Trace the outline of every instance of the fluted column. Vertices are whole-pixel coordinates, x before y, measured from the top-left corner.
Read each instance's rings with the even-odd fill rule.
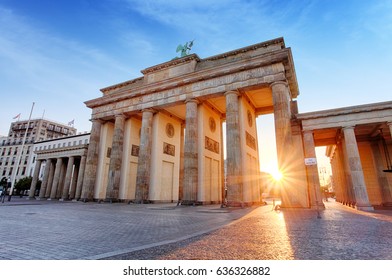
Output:
[[[60,174],[62,167],[63,160],[62,158],[58,158],[56,164],[54,176],[53,182],[51,190],[50,197],[48,200],[51,200],[56,198],[57,189],[59,185],[60,179]]]
[[[385,205],[392,205],[392,197],[390,187],[389,189],[388,179],[386,175],[387,173],[383,172],[384,168],[384,166],[382,156],[380,150],[379,141],[373,141],[371,145],[374,160],[376,168],[376,172],[380,189],[380,190],[382,197],[382,204]]]
[[[291,118],[290,99],[290,95],[287,83],[282,81],[272,83],[271,86],[273,99],[274,113],[275,130],[276,138],[276,145],[278,161],[279,168],[283,176],[287,176],[290,170],[290,158],[288,154],[292,145],[291,134]]]
[[[306,165],[307,176],[309,188],[310,198],[310,207],[320,207],[324,208],[324,205],[322,201],[322,197],[320,191],[320,184],[317,164],[313,165]],[[313,132],[311,131],[304,131],[303,133],[305,158],[316,158],[316,154],[314,141]]]
[[[226,103],[226,159],[227,167],[226,171],[227,185],[227,206],[243,206],[243,194],[242,161],[242,153],[240,129],[239,114],[239,93],[236,91],[230,91],[225,93]]]
[[[352,183],[354,195],[355,196],[356,208],[360,210],[366,210],[370,211],[375,209],[370,205],[365,182],[364,177],[363,171],[358,148],[354,130],[354,127],[344,127],[343,130],[345,141],[346,151],[347,155],[345,161],[346,159],[346,165],[349,169],[348,172]]]
[[[36,186],[37,184],[40,171],[42,162],[42,160],[37,160],[36,163],[33,176],[32,181],[30,188],[29,199],[31,199],[35,197]]]
[[[153,116],[155,111],[151,109],[143,110],[142,120],[141,135],[138,164],[137,172],[135,202],[138,203],[147,203],[149,198],[150,178],[151,159],[152,141],[152,124]]]
[[[392,121],[388,122],[387,121],[387,125],[389,126],[390,133],[392,138]]]
[[[198,104],[199,102],[195,99],[186,100],[186,125],[184,143],[184,170],[183,193],[183,197],[182,204],[187,205],[191,205],[197,202],[198,174]]]
[[[82,187],[83,183],[85,170],[86,164],[86,155],[84,155],[81,157],[81,161],[79,167],[77,183],[76,187],[75,196],[74,200],[79,200],[81,196]]]
[[[125,116],[121,114],[116,116],[115,121],[114,133],[113,137],[109,168],[108,182],[106,194],[106,199],[111,202],[118,200],[119,194],[119,190],[121,174],[121,166],[123,150],[124,128]]]
[[[68,198],[72,200],[75,198],[76,186],[79,175],[79,171],[80,167],[79,168],[80,162],[77,160],[74,164],[74,168],[73,170],[71,182],[69,194]]]
[[[53,180],[55,171],[55,164],[53,160],[53,158],[50,165],[49,174],[49,176],[47,186],[44,197],[46,198],[50,198],[50,196],[53,184]]]
[[[61,200],[65,200],[68,199],[70,188],[71,179],[74,162],[74,157],[69,157],[67,166],[65,178]]]
[[[48,186],[48,181],[50,173],[50,168],[52,164],[52,158],[51,160],[50,158],[46,160],[46,162],[43,179],[42,182],[40,191],[39,195],[39,199],[41,199],[45,197],[46,190]]]
[[[180,143],[180,164],[179,183],[179,199],[178,203],[179,203],[183,200],[184,188],[184,150],[185,130],[185,124],[181,124]]]
[[[93,198],[94,189],[96,180],[98,161],[99,146],[101,129],[101,120],[92,120],[92,129],[90,135],[89,145],[87,155],[86,165],[86,169],[84,175],[83,185],[82,190],[81,199],[85,201],[92,200]]]

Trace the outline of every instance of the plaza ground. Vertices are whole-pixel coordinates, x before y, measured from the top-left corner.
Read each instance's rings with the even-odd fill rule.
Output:
[[[91,203],[28,200],[14,196],[10,202],[0,203],[0,233],[1,243],[0,260],[46,260],[121,259],[162,260],[169,259],[192,260],[196,259],[205,260],[211,259],[254,260],[388,260],[392,260],[392,210],[377,210],[373,212],[358,211],[339,204],[331,200],[325,203],[326,209],[321,211],[318,219],[317,211],[308,209],[283,209],[279,211],[273,210],[273,204],[242,209],[234,208],[222,208],[218,205],[187,207],[174,204],[149,204],[139,205],[116,203]]]

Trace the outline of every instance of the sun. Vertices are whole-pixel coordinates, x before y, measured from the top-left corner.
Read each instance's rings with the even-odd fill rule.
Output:
[[[283,178],[283,174],[278,170],[275,170],[271,172],[271,174],[273,178],[276,182],[278,182]]]

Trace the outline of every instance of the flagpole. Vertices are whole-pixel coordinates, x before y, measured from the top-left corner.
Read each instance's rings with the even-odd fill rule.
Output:
[[[32,105],[30,115],[28,120],[26,129],[23,140],[22,145],[18,152],[16,163],[16,165],[13,170],[11,180],[11,188],[9,192],[8,201],[11,201],[11,198],[12,196],[15,183],[15,180],[19,166],[21,157],[24,147],[26,140],[27,135],[32,114],[34,106],[35,103],[33,101]]]

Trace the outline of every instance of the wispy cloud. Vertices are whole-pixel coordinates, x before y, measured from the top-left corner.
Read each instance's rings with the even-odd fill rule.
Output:
[[[82,117],[88,124],[89,110],[84,106],[83,101],[99,96],[99,88],[127,79],[131,69],[126,67],[115,59],[96,47],[84,44],[71,38],[65,38],[52,33],[27,19],[14,14],[10,9],[0,8],[0,79],[6,79],[7,83],[1,83],[0,87],[4,95],[3,102],[28,95],[33,100],[38,98],[45,108],[48,115],[62,112],[65,119],[74,118],[74,110],[68,109],[77,107],[86,114]],[[4,109],[0,114],[6,114],[8,109]],[[24,97],[21,102],[27,101]],[[2,127],[2,132],[7,129]]]

